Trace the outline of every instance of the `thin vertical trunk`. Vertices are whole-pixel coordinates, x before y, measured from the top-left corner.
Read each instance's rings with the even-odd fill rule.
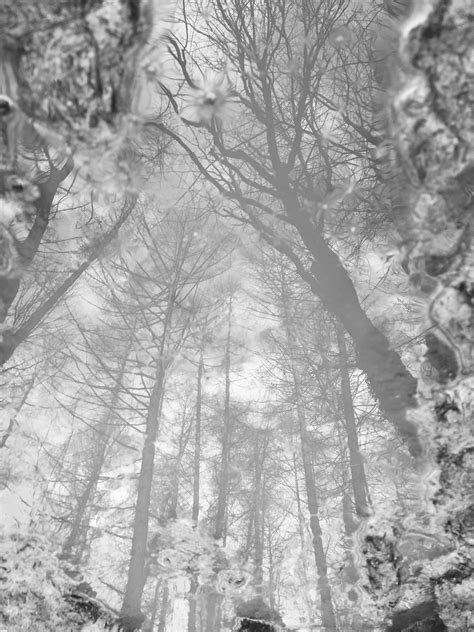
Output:
[[[225,537],[226,525],[226,515],[227,501],[229,482],[229,466],[230,448],[231,430],[230,407],[230,372],[231,360],[230,356],[231,346],[232,310],[232,296],[229,300],[228,325],[228,329],[225,354],[225,391],[224,414],[224,423],[221,455],[222,460],[218,493],[217,508],[214,538],[219,540]]]
[[[264,436],[262,446],[257,440],[255,454],[255,489],[254,500],[255,506],[254,513],[255,517],[254,524],[254,568],[255,566],[254,576],[255,594],[262,597],[263,587],[263,569],[264,547],[264,485],[263,468],[265,457],[265,453],[266,445]]]
[[[201,448],[201,422],[202,400],[202,380],[204,369],[203,349],[201,349],[200,357],[197,376],[196,414],[195,423],[194,461],[193,497],[192,516],[193,524],[197,525],[199,519],[200,501],[200,470]]]
[[[169,602],[169,588],[166,580],[163,587],[162,596],[160,610],[159,620],[158,625],[157,632],[166,632],[166,622],[168,610]]]
[[[181,473],[181,468],[185,450],[188,442],[191,429],[191,425],[186,430],[185,423],[185,414],[184,412],[179,441],[176,468],[173,478],[173,483],[171,491],[170,501],[168,511],[168,518],[174,521],[177,517]]]
[[[272,610],[276,610],[274,589],[275,589],[274,575],[273,564],[273,554],[272,543],[271,538],[270,527],[268,527],[268,536],[267,540],[268,544],[268,585],[269,603]]]
[[[155,624],[157,614],[158,610],[159,596],[161,584],[161,580],[159,579],[156,581],[153,601],[150,618],[150,630],[153,631]]]
[[[189,608],[188,613],[188,619],[187,632],[197,632],[196,628],[197,622],[197,593],[198,583],[197,578],[193,572],[190,576],[190,587],[188,595],[188,604]]]
[[[312,463],[311,451],[307,434],[306,426],[306,422],[304,410],[297,394],[297,411],[299,427],[302,457],[306,489],[308,507],[310,516],[310,525],[312,536],[313,549],[318,576],[318,585],[321,601],[321,610],[322,624],[327,632],[332,632],[337,629],[334,608],[333,609],[331,590],[328,578],[326,556],[323,543],[322,532],[319,519],[319,507]],[[299,389],[295,375],[295,389]]]
[[[163,334],[155,380],[151,395],[147,413],[145,435],[140,470],[133,528],[132,544],[126,589],[121,611],[121,618],[122,626],[126,632],[132,632],[139,628],[144,618],[141,612],[141,600],[146,578],[146,566],[149,512],[154,469],[155,449],[155,443],[158,435],[159,419],[162,401],[166,368],[163,355],[166,330]]]
[[[287,287],[283,278],[282,281],[282,291],[285,314],[285,326],[290,367],[293,385],[299,431],[301,451],[305,481],[307,500],[310,517],[310,525],[315,562],[318,575],[318,586],[321,602],[321,616],[323,626],[326,632],[333,632],[337,630],[335,614],[333,606],[331,590],[328,578],[328,572],[321,527],[319,519],[319,506],[313,468],[310,444],[307,433],[305,411],[300,388],[299,377],[294,356],[295,341],[289,315],[287,311]]]
[[[303,575],[304,585],[308,586],[308,575],[309,577],[306,553],[306,546],[305,527],[303,513],[301,503],[300,491],[297,470],[296,454],[294,454],[293,458],[295,478],[295,492],[297,505],[298,519],[299,532],[301,544],[301,556]],[[313,613],[313,605],[306,589],[304,592],[307,610],[308,619],[311,620]]]
[[[365,469],[359,447],[357,426],[355,418],[348,365],[348,353],[344,333],[340,325],[336,323],[336,331],[339,350],[339,366],[341,385],[341,397],[343,406],[345,427],[347,436],[347,442],[349,453],[352,486],[356,511],[357,515],[364,517],[369,516],[369,505],[367,493],[368,486],[365,473]]]

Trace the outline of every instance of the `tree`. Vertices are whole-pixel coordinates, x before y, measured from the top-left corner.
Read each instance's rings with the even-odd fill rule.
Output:
[[[232,429],[230,393],[231,382],[230,380],[231,358],[231,338],[232,316],[232,295],[230,295],[228,305],[228,327],[225,351],[224,363],[225,367],[225,396],[223,416],[222,441],[221,468],[219,479],[219,485],[217,501],[217,509],[215,521],[215,531],[214,536],[217,541],[225,537],[226,525],[226,517],[228,501],[229,485],[230,451],[230,446]]]
[[[399,24],[412,2],[392,0],[382,6],[338,0],[296,3],[236,0],[186,4],[186,15],[166,40],[171,57],[157,70],[154,56],[136,59],[145,31],[142,5],[121,0],[75,3],[44,0],[32,7],[23,0],[0,10],[7,23],[0,74],[0,93],[11,74],[16,95],[0,98],[0,213],[18,207],[29,218],[0,227],[0,278],[11,284],[0,310],[11,304],[14,333],[29,321],[28,341],[15,352],[15,364],[2,368],[2,469],[7,483],[0,491],[12,534],[2,538],[3,618],[5,625],[51,629],[81,627],[97,616],[97,625],[115,625],[120,614],[107,615],[88,589],[103,589],[114,606],[123,605],[123,626],[136,630],[144,616],[165,632],[167,627],[213,630],[234,628],[276,630],[282,628],[281,609],[288,625],[317,626],[404,632],[470,628],[472,575],[472,325],[474,287],[471,234],[473,161],[471,68],[474,14],[466,0],[429,0],[404,25]],[[89,205],[90,184],[111,193],[136,192],[136,154],[127,142],[148,143],[131,102],[146,99],[130,75],[139,67],[162,93],[159,119],[145,121],[144,128],[171,138],[179,154],[168,156],[164,179],[176,186],[176,195],[154,180],[115,239],[79,273],[73,292],[68,278],[94,250],[93,233],[108,234],[99,224],[95,193]],[[54,233],[63,211],[53,202],[29,272],[17,272],[21,244],[42,212],[35,211],[40,189],[74,155],[86,202],[73,193],[64,213],[78,223],[71,243]],[[202,335],[209,315],[207,296],[220,244],[200,223],[220,213],[241,245],[231,262],[242,289],[232,300],[232,316],[212,325],[215,343]],[[386,300],[374,307],[373,281],[366,272],[375,266],[379,297],[391,288],[384,275],[394,258],[421,302],[425,332],[406,325],[407,339],[401,342]],[[81,556],[82,589],[64,578],[53,549],[29,527],[55,534],[56,543]],[[396,225],[403,253],[381,253],[377,241],[391,223]],[[267,265],[262,283],[244,256],[270,250],[280,265]],[[373,398],[410,439],[411,459],[393,428],[381,423]],[[80,289],[95,297],[94,313],[76,312]],[[213,538],[218,508],[224,539]],[[423,438],[423,455],[413,439],[414,426]],[[415,409],[412,375],[420,375]],[[69,196],[71,178],[55,191]],[[95,216],[89,225],[82,213],[86,208]],[[212,215],[196,210],[203,199]],[[186,589],[191,603],[186,627]],[[376,343],[363,348],[371,331]],[[139,170],[153,171],[153,159]],[[311,620],[299,620],[306,608]],[[234,344],[241,331],[245,344]]]
[[[176,85],[160,85],[172,108],[177,114],[186,102],[183,91],[195,91],[197,115],[181,116],[178,124],[159,122],[157,128],[172,139],[185,151],[199,176],[213,185],[221,200],[216,203],[219,212],[252,227],[267,242],[286,256],[327,310],[337,318],[352,338],[358,365],[364,372],[384,415],[392,421],[407,440],[414,455],[421,452],[414,425],[406,419],[405,409],[415,406],[416,382],[382,332],[374,326],[361,306],[354,284],[345,268],[336,233],[332,235],[342,203],[351,196],[353,213],[364,213],[363,206],[351,192],[355,182],[370,181],[370,149],[378,143],[367,125],[367,110],[363,127],[357,117],[363,117],[358,82],[365,86],[370,78],[370,65],[363,48],[370,20],[344,0],[327,0],[317,5],[305,1],[293,9],[284,0],[271,4],[263,0],[251,6],[241,0],[224,3],[216,0],[192,23],[186,23],[186,29],[195,31],[206,43],[205,53],[181,45],[177,36],[169,37],[169,50],[181,74]],[[218,78],[201,88],[193,76],[197,72],[214,71]],[[337,33],[344,28],[349,31],[351,53],[340,49]],[[227,59],[225,65],[217,65],[211,56]],[[199,109],[199,98],[206,104]]]
[[[141,232],[150,254],[150,262],[140,263],[136,270],[129,270],[132,310],[125,314],[126,319],[138,318],[152,339],[146,352],[151,356],[154,375],[147,378],[152,380],[147,407],[144,441],[141,460],[133,528],[132,545],[127,583],[121,613],[123,628],[129,630],[139,629],[144,617],[141,612],[141,599],[146,580],[147,547],[150,507],[155,461],[155,446],[159,430],[166,376],[171,366],[190,334],[198,309],[198,289],[216,263],[216,246],[198,243],[196,227],[205,224],[206,216],[199,212],[192,213],[191,209],[183,208],[180,216],[167,217],[168,231],[163,235],[164,220],[155,228],[143,218]]]

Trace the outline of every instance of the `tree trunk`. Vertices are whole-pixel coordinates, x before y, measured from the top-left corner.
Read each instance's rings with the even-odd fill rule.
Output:
[[[163,587],[159,618],[157,632],[166,632],[166,623],[168,610],[169,600],[169,591],[168,582],[165,580]]]
[[[168,519],[176,520],[177,518],[181,473],[181,468],[184,454],[189,438],[191,427],[186,428],[185,423],[186,423],[185,414],[183,416],[178,447],[178,452],[176,460],[176,466],[173,478],[172,486],[168,510]]]
[[[318,586],[321,602],[321,616],[324,629],[328,632],[337,631],[335,614],[332,602],[331,588],[328,579],[326,556],[323,543],[321,525],[318,517],[319,511],[319,507],[312,463],[312,458],[306,428],[306,421],[303,406],[298,401],[297,408],[302,456],[309,514],[310,514],[310,525],[312,536],[313,549],[318,576]]]
[[[306,553],[306,547],[305,526],[300,493],[300,488],[298,480],[298,470],[296,458],[296,454],[294,454],[293,459],[295,479],[295,494],[297,506],[298,520],[298,524],[301,546],[301,560],[303,576],[303,582],[304,586],[308,586],[308,569]],[[307,611],[308,620],[312,620],[313,614],[313,606],[307,590],[305,590],[304,594]]]
[[[255,595],[261,597],[263,592],[263,570],[264,548],[264,524],[265,518],[264,509],[264,485],[263,468],[265,460],[266,442],[266,437],[262,435],[262,445],[257,437],[255,456],[255,486],[254,501],[255,505],[254,512],[254,577]]]
[[[318,577],[318,586],[321,602],[321,616],[324,629],[328,632],[333,632],[337,630],[330,585],[328,579],[326,556],[323,543],[322,534],[319,518],[319,506],[313,468],[311,450],[307,434],[305,412],[300,389],[298,372],[293,355],[293,350],[295,346],[295,342],[289,315],[286,308],[287,294],[287,288],[283,279],[282,287],[284,310],[284,320],[289,358],[289,368],[293,383],[294,402],[296,407],[297,418],[299,430],[301,450],[305,480],[307,500],[310,517],[310,525],[312,536],[313,549]]]
[[[303,241],[314,259],[311,269],[315,281],[311,283],[311,290],[319,297],[327,311],[331,314],[342,324],[353,340],[357,365],[365,374],[370,388],[384,416],[393,423],[401,435],[407,442],[410,452],[417,456],[421,454],[421,447],[415,426],[406,418],[406,410],[416,406],[416,396],[417,381],[406,368],[397,352],[391,349],[388,340],[382,332],[374,326],[361,306],[353,283],[338,256],[331,248],[320,233],[314,228],[308,217],[301,210],[297,217],[297,228]]]
[[[144,618],[141,612],[141,600],[146,578],[146,566],[149,512],[154,469],[155,443],[157,438],[165,377],[165,361],[163,357],[164,346],[162,343],[161,348],[162,353],[159,359],[153,388],[147,412],[145,436],[139,477],[137,499],[135,509],[135,516],[133,526],[132,547],[125,594],[121,610],[121,620],[122,626],[126,632],[132,632],[140,628]]]
[[[198,581],[196,577],[193,572],[190,576],[190,587],[188,595],[188,621],[187,632],[197,632],[196,625],[197,627],[197,597]]]
[[[368,487],[366,478],[364,465],[360,451],[358,441],[358,434],[353,405],[349,372],[348,369],[348,356],[344,333],[339,325],[336,324],[336,332],[339,350],[339,366],[341,385],[341,398],[343,407],[345,428],[347,437],[347,442],[349,454],[351,477],[351,481],[354,497],[356,512],[359,517],[366,517],[369,515],[369,506],[367,494]]]
[[[204,366],[203,351],[201,348],[197,377],[196,411],[195,424],[194,462],[193,467],[193,495],[192,518],[193,524],[197,525],[199,519],[200,499],[200,470],[201,448],[201,421],[202,399],[202,379],[204,371]]]
[[[231,438],[230,401],[230,391],[231,341],[232,319],[232,296],[229,300],[228,323],[228,329],[225,353],[225,394],[223,428],[223,437],[222,442],[220,479],[219,483],[214,538],[220,540],[225,537],[226,523],[226,512],[228,499],[229,475],[230,442]]]

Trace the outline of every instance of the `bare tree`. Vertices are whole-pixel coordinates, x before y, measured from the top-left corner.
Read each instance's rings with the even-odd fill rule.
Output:
[[[378,142],[358,121],[363,115],[358,82],[367,85],[372,70],[362,45],[371,19],[352,9],[346,0],[326,0],[316,5],[305,1],[293,9],[285,0],[274,3],[263,1],[251,5],[241,0],[224,3],[216,0],[209,5],[205,16],[184,27],[197,33],[193,41],[203,39],[213,55],[226,57],[226,65],[217,65],[210,55],[191,50],[176,37],[169,37],[169,50],[181,74],[177,87],[172,84],[161,86],[172,110],[182,113],[179,124],[160,122],[157,127],[177,143],[187,155],[200,177],[210,182],[221,197],[217,211],[254,228],[263,239],[286,256],[326,309],[338,319],[352,338],[358,365],[364,372],[381,409],[409,442],[410,451],[420,453],[415,427],[406,419],[405,408],[415,406],[416,382],[382,332],[373,325],[362,307],[333,233],[338,223],[338,210],[352,199],[352,212],[364,215],[363,204],[357,202],[357,182],[371,181],[366,166],[371,163],[371,150]],[[215,71],[220,79],[200,86],[195,74]],[[196,114],[187,116],[185,90],[194,94]],[[345,30],[350,41],[345,48],[337,43]]]

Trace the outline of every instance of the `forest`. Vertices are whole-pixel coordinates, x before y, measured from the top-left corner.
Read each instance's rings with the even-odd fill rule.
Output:
[[[474,629],[474,352],[474,248],[472,243],[474,195],[474,9],[468,0],[16,0],[0,8],[0,632],[135,632],[468,632]]]

